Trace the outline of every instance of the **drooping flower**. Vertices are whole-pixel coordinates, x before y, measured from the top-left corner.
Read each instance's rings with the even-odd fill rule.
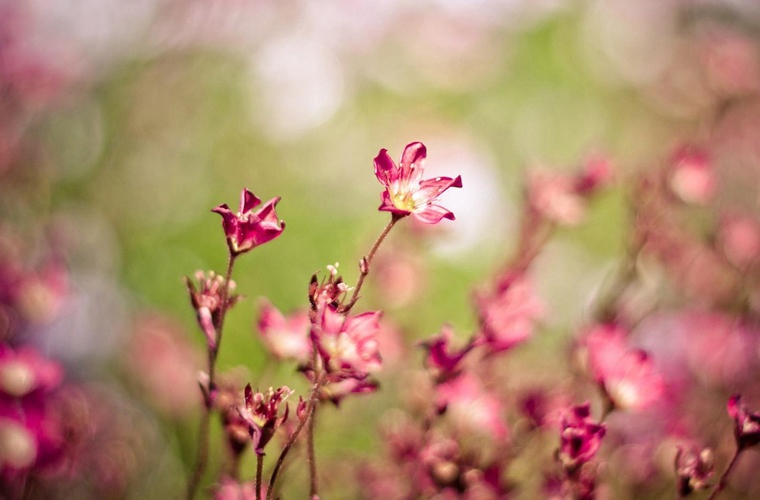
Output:
[[[327,370],[336,379],[349,378],[363,379],[371,372],[379,369],[381,362],[377,337],[381,312],[368,312],[353,316],[346,316],[338,312],[334,306],[328,304],[321,308],[317,332],[312,332],[321,357]]]
[[[588,402],[568,409],[561,419],[560,447],[558,453],[558,457],[565,470],[571,471],[592,460],[601,445],[601,441],[606,432],[606,427],[602,424],[593,421],[590,417],[590,405]]]
[[[741,400],[741,395],[736,394],[730,397],[727,406],[727,410],[729,414],[734,420],[734,433],[738,449],[754,446],[760,443],[760,413],[756,412],[751,412]]]
[[[276,197],[268,201],[257,211],[253,211],[262,201],[251,192],[245,188],[241,194],[239,213],[232,213],[227,204],[223,204],[211,210],[221,215],[223,219],[223,226],[230,250],[233,255],[238,255],[278,237],[284,231],[285,223],[277,218],[275,208],[281,197]]]
[[[239,410],[241,416],[249,426],[249,432],[253,442],[254,449],[258,455],[263,455],[265,446],[273,436],[278,427],[288,419],[288,406],[286,402],[283,414],[279,415],[280,406],[294,391],[284,386],[275,390],[271,388],[264,394],[258,392],[254,394],[249,383],[245,389],[245,406]]]
[[[311,345],[308,334],[309,328],[309,321],[308,314],[304,311],[296,311],[286,316],[265,299],[260,302],[260,311],[258,325],[262,340],[272,355],[281,360],[294,360],[300,363],[308,363],[311,353]]]
[[[446,209],[435,203],[439,195],[451,187],[462,188],[461,175],[454,178],[444,177],[422,180],[426,150],[425,146],[419,142],[409,143],[405,148],[398,167],[385,149],[381,149],[374,161],[374,168],[377,179],[385,188],[379,210],[388,211],[398,216],[412,215],[419,221],[430,224],[438,223],[443,217],[454,221],[455,215]]]

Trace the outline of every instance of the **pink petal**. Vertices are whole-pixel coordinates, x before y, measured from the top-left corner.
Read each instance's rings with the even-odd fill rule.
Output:
[[[227,204],[223,204],[215,208],[211,211],[221,215],[223,219],[223,228],[225,232],[226,237],[229,238],[233,237],[236,231],[237,225],[238,220],[236,215],[230,210]]]
[[[433,204],[429,204],[424,206],[423,206],[421,210],[416,210],[411,214],[414,216],[420,221],[425,223],[432,224],[438,223],[441,219],[446,218],[450,220],[455,220],[454,214],[441,206]]]
[[[422,181],[419,189],[414,196],[415,201],[418,201],[423,203],[435,200],[436,198],[450,187],[461,188],[462,186],[461,176],[457,176],[454,180],[448,177],[439,177]]]
[[[426,147],[420,142],[415,142],[407,145],[404,150],[400,163],[401,169],[401,176],[414,182],[416,176],[416,181],[418,182],[424,170],[423,164],[426,157]]]
[[[399,170],[388,153],[386,149],[381,149],[374,160],[374,168],[376,176],[380,183],[387,187],[394,181],[399,178]]]
[[[344,329],[352,337],[364,338],[374,336],[379,328],[379,321],[381,314],[379,311],[362,313],[356,316],[347,318],[345,322]]]
[[[240,205],[240,213],[243,214],[249,212],[261,203],[261,201],[254,193],[247,189],[244,189],[241,194]]]
[[[322,318],[321,322],[322,334],[337,335],[341,332],[345,318],[342,314],[338,313],[332,306],[326,306],[323,310]]]

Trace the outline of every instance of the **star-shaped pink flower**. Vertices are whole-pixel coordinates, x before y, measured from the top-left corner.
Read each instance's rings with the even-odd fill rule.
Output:
[[[245,188],[241,194],[240,206],[238,214],[232,213],[227,204],[223,204],[211,210],[221,215],[223,219],[223,226],[231,252],[236,255],[246,252],[279,236],[284,229],[285,223],[277,218],[275,208],[281,197],[276,197],[268,201],[257,211],[253,211],[262,201],[251,192]]]
[[[424,170],[424,161],[426,157],[426,148],[421,142],[415,142],[406,146],[401,158],[400,166],[396,165],[385,149],[381,149],[374,161],[375,174],[380,182],[385,186],[385,190],[382,194],[382,203],[378,210],[391,212],[399,216],[413,215],[419,220],[425,223],[432,224],[438,223],[442,218],[455,219],[454,214],[441,206],[434,203],[439,195],[451,187],[462,188],[461,175],[455,178],[439,177],[433,179],[421,180]]]

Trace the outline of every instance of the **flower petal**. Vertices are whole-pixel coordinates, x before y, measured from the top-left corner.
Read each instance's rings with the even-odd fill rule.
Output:
[[[434,201],[436,198],[450,187],[461,188],[462,186],[461,176],[458,176],[454,179],[447,177],[438,177],[420,182],[420,188],[414,193],[413,198],[416,203],[426,203]]]
[[[408,215],[412,212],[406,210],[402,210],[396,207],[393,203],[389,194],[387,190],[382,193],[382,202],[378,210],[381,211],[388,211],[400,215]]]
[[[386,149],[381,149],[374,160],[374,168],[377,179],[385,186],[388,187],[391,183],[399,178],[399,170],[388,153]]]
[[[406,146],[402,155],[400,165],[400,173],[402,178],[406,179],[410,186],[419,183],[424,170],[424,161],[426,157],[426,147],[420,142],[413,142]]]
[[[454,214],[441,206],[433,204],[427,204],[411,213],[419,221],[429,224],[433,224],[437,223],[444,218],[451,220],[455,220]]]
[[[261,203],[261,200],[252,192],[246,188],[241,192],[240,207],[240,213],[244,214],[252,210]]]

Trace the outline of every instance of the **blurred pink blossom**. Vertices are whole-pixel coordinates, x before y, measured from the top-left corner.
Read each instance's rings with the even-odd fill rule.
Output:
[[[717,190],[717,179],[713,167],[712,161],[707,151],[695,147],[683,146],[675,152],[671,161],[671,168],[669,182],[670,187],[674,194],[684,202],[699,205],[705,205],[713,199]]]
[[[297,310],[286,316],[265,299],[261,299],[259,307],[259,316],[258,327],[262,340],[271,354],[278,360],[293,360],[303,364],[307,363],[310,359],[312,350],[309,338],[309,319],[307,311]]]

